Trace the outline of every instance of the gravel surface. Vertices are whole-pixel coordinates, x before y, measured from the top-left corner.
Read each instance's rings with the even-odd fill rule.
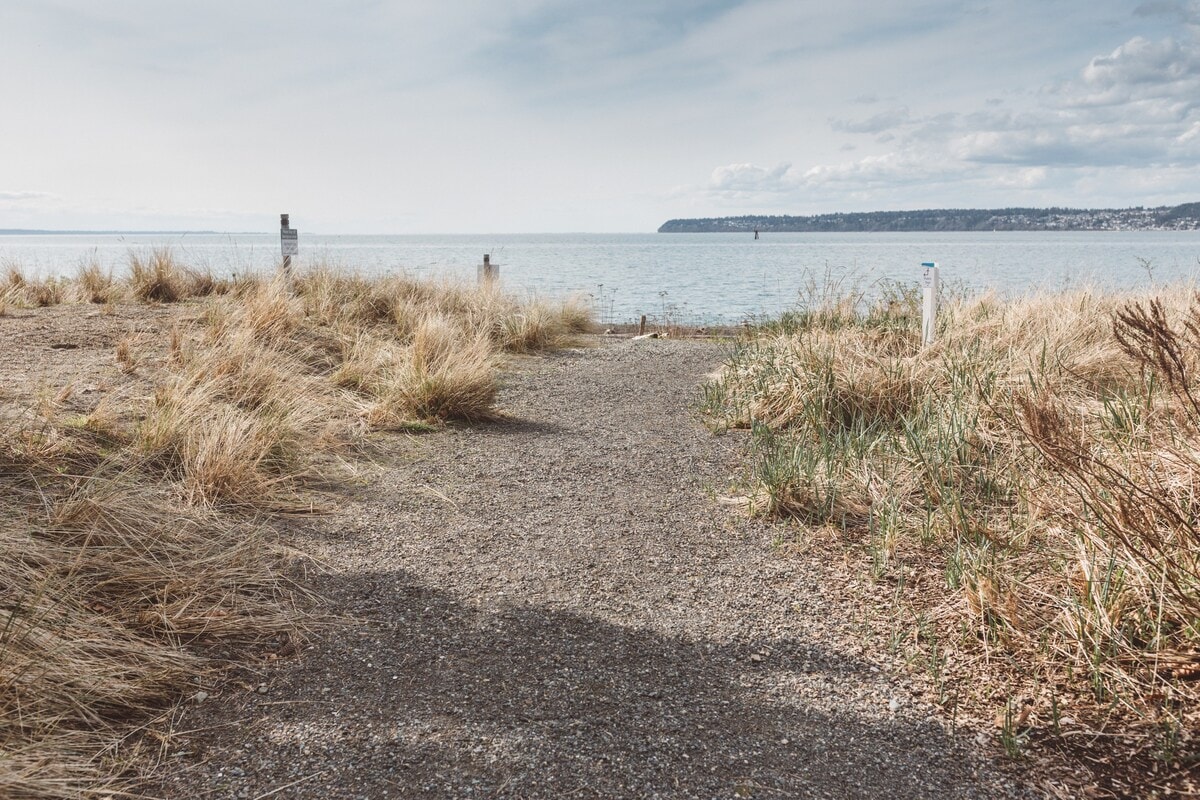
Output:
[[[742,437],[710,435],[692,412],[699,382],[722,360],[720,346],[701,342],[622,340],[513,363],[501,401],[507,421],[406,439],[339,511],[300,533],[301,545],[327,566],[314,583],[343,622],[321,630],[302,652],[237,684],[205,688],[213,694],[177,720],[159,793],[168,797],[323,798],[444,797],[562,798],[567,797],[1033,797],[1008,766],[981,754],[970,731],[951,736],[937,715],[875,658],[837,566],[813,555],[779,554],[771,528],[719,503],[736,472]]]

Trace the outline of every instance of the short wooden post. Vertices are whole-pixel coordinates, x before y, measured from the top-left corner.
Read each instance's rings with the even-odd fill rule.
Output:
[[[639,336],[645,334],[646,325],[647,321],[646,315],[642,314],[640,318],[639,329]]]
[[[940,276],[937,262],[923,262],[923,295],[922,318],[922,346],[927,346],[934,341],[936,333],[936,319],[940,287]]]
[[[478,283],[481,285],[489,285],[498,280],[498,265],[490,263],[490,254],[483,254],[483,263],[478,267],[477,272]]]

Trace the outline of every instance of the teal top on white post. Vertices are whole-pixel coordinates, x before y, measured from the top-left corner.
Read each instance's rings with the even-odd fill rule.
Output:
[[[936,330],[936,320],[940,282],[939,270],[937,262],[923,262],[923,295],[922,318],[922,346],[926,346],[934,341]]]

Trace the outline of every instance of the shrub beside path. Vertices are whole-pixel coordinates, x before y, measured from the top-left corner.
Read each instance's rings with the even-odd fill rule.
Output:
[[[845,595],[845,567],[809,554],[783,558],[771,544],[778,532],[720,504],[737,466],[740,436],[711,436],[692,411],[698,385],[722,360],[719,344],[661,340],[616,342],[515,361],[500,399],[504,421],[415,437],[385,460],[340,511],[304,528],[299,543],[326,567],[314,581],[340,622],[318,630],[304,650],[220,690],[176,720],[158,793],[170,797],[323,798],[442,797],[1032,797],[1009,764],[988,759],[966,728],[954,735],[870,647],[856,599]]]

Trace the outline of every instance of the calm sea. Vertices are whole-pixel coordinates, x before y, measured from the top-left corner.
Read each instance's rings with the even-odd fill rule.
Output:
[[[923,261],[938,261],[944,281],[967,291],[993,288],[1004,294],[1093,283],[1116,289],[1194,280],[1200,273],[1200,232],[1030,232],[868,234],[767,234],[757,241],[747,234],[565,234],[543,235],[362,236],[307,235],[301,232],[299,265],[322,263],[371,274],[396,273],[472,280],[485,252],[499,265],[502,285],[516,293],[558,298],[578,293],[590,297],[601,321],[629,321],[643,313],[697,324],[727,322],[776,313],[793,306],[812,286],[869,287],[884,279],[917,284]],[[183,263],[228,273],[273,269],[279,262],[279,234],[89,235],[0,235],[0,266],[18,264],[29,274],[72,274],[81,263],[96,261],[119,272],[126,264],[129,252],[167,245]]]

